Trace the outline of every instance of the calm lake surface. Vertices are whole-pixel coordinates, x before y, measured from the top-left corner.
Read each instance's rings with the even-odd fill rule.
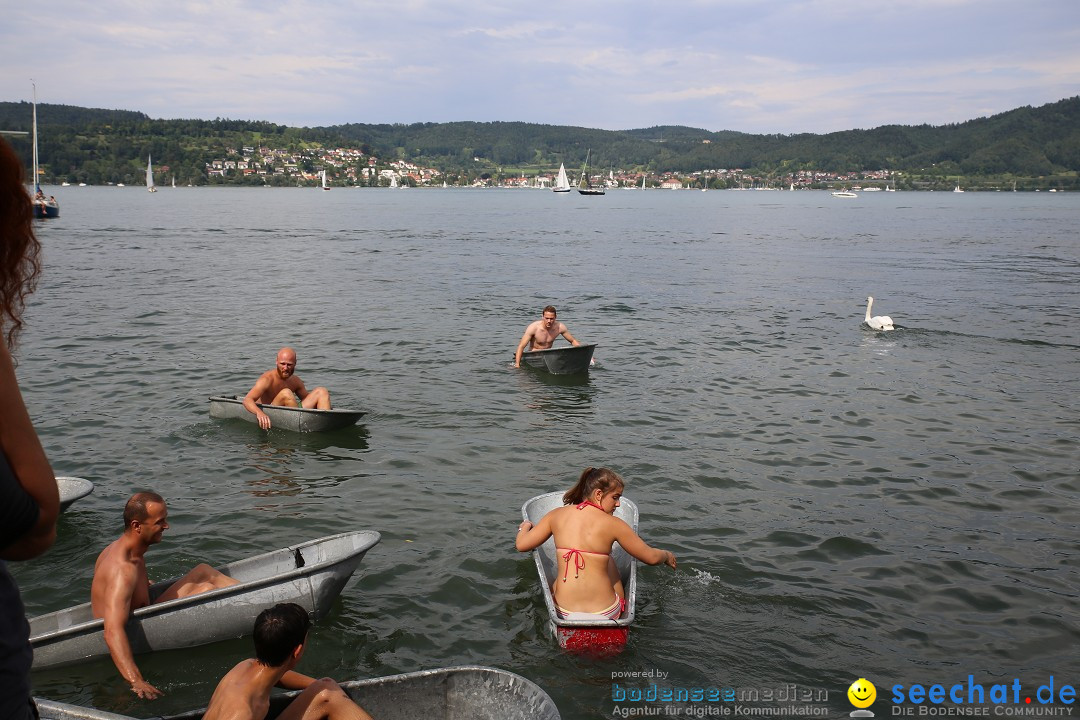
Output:
[[[518,672],[549,691],[566,719],[613,717],[612,673],[663,671],[670,686],[757,688],[788,686],[827,691],[833,717],[848,713],[847,686],[861,676],[877,684],[881,718],[893,684],[975,682],[1080,683],[1077,500],[1080,478],[1080,194],[876,193],[845,201],[823,192],[616,191],[594,198],[527,190],[164,189],[56,188],[64,216],[39,227],[47,268],[26,317],[17,370],[24,395],[57,474],[88,477],[96,490],[62,516],[55,547],[41,559],[12,565],[31,616],[87,601],[95,555],[120,532],[122,504],[135,489],[155,489],[168,499],[172,527],[148,555],[151,580],[350,529],[383,533],[329,615],[316,625],[300,671],[350,680],[459,664],[486,664]],[[567,656],[550,637],[532,560],[512,547],[522,503],[538,494],[568,488],[588,465],[608,465],[623,474],[646,541],[677,553],[679,569],[639,566],[638,618],[625,653],[607,660]],[[204,707],[220,675],[251,652],[248,639],[136,658],[144,675],[167,694],[153,704],[136,700],[108,660],[33,675],[37,695],[142,717]],[[367,410],[361,426],[313,437],[208,418],[208,395],[244,393],[285,343],[297,347],[299,377],[330,389],[336,406]],[[583,378],[560,379],[510,364],[522,330],[550,302],[579,341],[598,343],[595,367]],[[861,326],[868,294],[899,329],[880,335]]]

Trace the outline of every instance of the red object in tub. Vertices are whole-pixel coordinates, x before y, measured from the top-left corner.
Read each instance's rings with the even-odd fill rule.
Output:
[[[582,627],[557,627],[557,638],[560,646],[568,651],[582,654],[608,656],[620,653],[624,648],[628,639],[628,627],[600,627],[596,628]]]

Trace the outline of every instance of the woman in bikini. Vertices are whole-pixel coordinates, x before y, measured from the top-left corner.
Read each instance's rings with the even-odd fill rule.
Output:
[[[610,551],[615,541],[630,555],[649,565],[666,564],[675,569],[677,560],[670,551],[653,548],[643,541],[625,521],[614,516],[624,489],[624,481],[610,469],[589,467],[582,473],[577,484],[563,496],[564,506],[548,512],[535,526],[527,520],[520,524],[516,539],[516,549],[522,552],[532,551],[554,535],[559,566],[552,590],[557,609],[565,619],[588,619],[594,615],[616,620],[625,609],[624,588]]]

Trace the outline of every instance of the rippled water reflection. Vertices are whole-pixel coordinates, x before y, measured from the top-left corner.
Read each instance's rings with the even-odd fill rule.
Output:
[[[57,473],[89,477],[97,490],[62,517],[58,544],[45,558],[15,567],[31,615],[85,601],[96,551],[119,530],[121,503],[136,488],[153,487],[169,498],[172,529],[150,555],[151,577],[164,577],[203,558],[217,563],[355,526],[384,533],[331,614],[316,627],[304,669],[345,679],[470,662],[516,670],[546,687],[568,718],[609,716],[612,671],[662,669],[678,685],[802,685],[827,689],[838,713],[850,710],[842,693],[855,676],[886,684],[980,677],[1077,676],[1077,494],[1080,378],[1080,195],[883,193],[842,204],[825,193],[618,192],[592,199],[526,191],[162,190],[71,188],[61,220],[41,226],[48,270],[28,313],[18,374]],[[677,552],[680,569],[641,568],[637,620],[627,652],[604,662],[567,657],[550,640],[530,558],[512,551],[520,504],[533,495],[565,487],[590,464],[610,464],[625,475],[646,539]],[[205,704],[219,676],[248,651],[243,640],[138,659],[144,673],[168,695],[152,705],[134,702],[107,661],[34,676],[39,695],[142,716]],[[295,344],[304,381],[331,387],[337,405],[367,409],[362,426],[313,438],[209,419],[207,395],[243,393],[283,343]],[[523,326],[551,301],[578,339],[598,343],[596,367],[584,378],[560,379],[509,365]],[[867,294],[901,329],[881,336],[860,327]]]

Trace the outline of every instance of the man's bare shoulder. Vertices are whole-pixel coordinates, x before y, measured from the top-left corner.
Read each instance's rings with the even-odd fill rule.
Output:
[[[121,598],[126,598],[129,606],[135,593],[139,575],[139,562],[131,556],[121,538],[115,541],[101,551],[95,564],[91,588],[91,604],[94,617],[103,617],[107,611],[115,607],[115,603],[122,602]]]
[[[248,659],[240,662],[223,677],[214,692],[203,720],[261,720],[268,711],[268,694],[264,697],[257,697],[254,686],[255,660]]]
[[[114,571],[118,569],[123,570],[125,567],[134,569],[133,559],[129,555],[123,542],[123,538],[119,538],[111,543],[102,550],[99,554],[95,564],[94,574],[95,578],[101,573]]]
[[[276,369],[270,369],[261,374],[256,382],[256,386],[262,385],[265,386],[272,385],[276,377]]]

